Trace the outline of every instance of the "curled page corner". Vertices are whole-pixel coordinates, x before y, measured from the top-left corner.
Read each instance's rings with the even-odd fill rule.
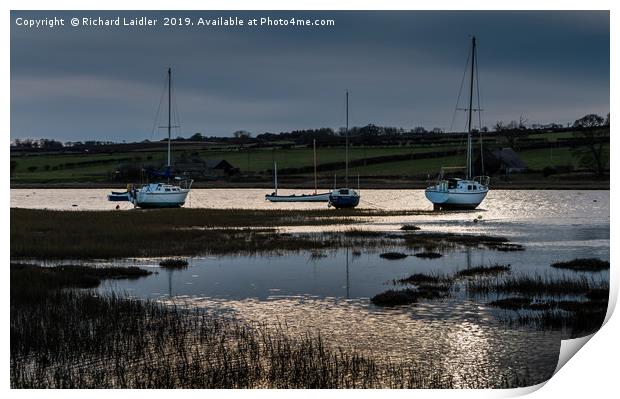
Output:
[[[557,366],[553,374],[554,375],[598,332],[598,331],[586,336],[574,339],[562,340],[560,350]],[[600,331],[609,320],[615,309],[616,302],[618,297],[618,278],[610,278],[610,286],[608,304],[606,315],[603,324],[599,329]]]
[[[554,375],[575,355],[597,332],[586,336],[573,339],[562,340],[561,343],[559,356],[557,365],[553,375]]]

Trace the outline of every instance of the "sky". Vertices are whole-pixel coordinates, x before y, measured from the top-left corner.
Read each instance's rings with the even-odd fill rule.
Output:
[[[463,132],[465,125],[465,113],[458,110],[453,124],[455,108],[465,108],[466,93],[456,105],[473,34],[477,37],[479,82],[482,124],[491,127],[497,122],[524,119],[529,123],[568,123],[590,112],[605,116],[609,111],[610,79],[610,42],[609,13],[594,11],[495,12],[473,11],[400,11],[390,12],[338,11],[306,12],[118,11],[25,12],[11,11],[11,138],[52,138],[64,141],[135,141],[163,139],[165,132],[156,118],[168,67],[172,67],[175,102],[181,126],[172,136],[230,136],[239,129],[256,134],[325,127],[337,129],[345,125],[345,91],[349,89],[349,126],[377,125],[410,128],[418,126]],[[149,27],[70,26],[70,18],[144,18],[158,19],[157,25]],[[334,19],[334,26],[247,26],[248,19],[273,18]],[[197,26],[198,18],[208,19],[235,17],[245,20],[245,26]],[[45,20],[63,18],[66,26],[19,26],[17,20]],[[194,26],[162,26],[165,17],[189,18]]]

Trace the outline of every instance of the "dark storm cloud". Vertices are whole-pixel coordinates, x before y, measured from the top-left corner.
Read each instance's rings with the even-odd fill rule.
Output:
[[[140,12],[13,12],[10,17],[45,18],[149,16],[161,20],[166,15],[199,17],[236,16],[244,19],[269,15],[275,18],[333,18],[335,27],[221,28],[88,28],[28,29],[11,24],[11,137],[52,137],[68,140],[102,139],[135,141],[150,138],[167,66],[173,66],[177,101],[183,127],[180,134],[229,135],[240,128],[256,133],[329,126],[336,128],[344,125],[344,89],[351,90],[351,125],[373,124],[408,127],[418,126],[449,128],[472,33],[478,37],[481,93],[484,124],[491,125],[500,120],[518,119],[522,115],[531,122],[568,122],[589,112],[609,113],[609,13],[603,12],[471,12]]]

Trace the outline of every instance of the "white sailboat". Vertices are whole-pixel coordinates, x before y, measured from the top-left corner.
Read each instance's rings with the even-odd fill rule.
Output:
[[[358,190],[353,189],[348,187],[349,182],[348,177],[348,149],[349,145],[348,140],[348,104],[349,94],[347,90],[346,95],[346,113],[345,148],[345,188],[334,188],[329,197],[329,206],[332,206],[338,209],[343,208],[354,208],[360,203],[359,180],[358,176]]]
[[[473,177],[472,138],[472,109],[474,77],[474,70],[476,66],[475,58],[476,54],[476,40],[473,36],[472,41],[470,91],[468,114],[467,158],[465,169],[466,171],[464,179],[456,178],[448,178],[444,175],[451,169],[463,169],[462,167],[456,168],[442,168],[435,184],[426,188],[425,195],[428,200],[433,203],[435,210],[444,209],[475,209],[485,198],[489,190],[489,184],[490,178],[484,175]]]
[[[265,196],[265,199],[271,202],[328,202],[330,193],[317,193],[317,176],[316,153],[316,140],[313,140],[314,166],[314,191],[312,194],[290,195],[278,195],[277,172],[277,163],[274,161],[274,192]]]
[[[160,176],[166,177],[166,182],[148,183],[138,189],[134,188],[129,191],[129,199],[136,207],[145,208],[169,208],[180,207],[185,204],[187,197],[190,192],[193,180],[176,177],[172,180],[177,184],[171,184],[171,130],[172,126],[171,121],[171,95],[172,75],[171,68],[168,68],[168,123],[166,127],[168,131],[167,165],[164,174],[160,174]]]

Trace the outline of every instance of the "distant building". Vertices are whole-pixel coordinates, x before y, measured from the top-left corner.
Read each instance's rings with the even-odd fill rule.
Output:
[[[499,163],[499,171],[506,174],[515,173],[522,173],[527,171],[527,165],[512,148],[502,148],[502,149],[494,151],[493,155]]]
[[[239,170],[224,159],[204,160],[199,157],[192,157],[188,159],[182,159],[174,163],[174,166],[177,172],[191,177],[225,177],[235,173]]]

